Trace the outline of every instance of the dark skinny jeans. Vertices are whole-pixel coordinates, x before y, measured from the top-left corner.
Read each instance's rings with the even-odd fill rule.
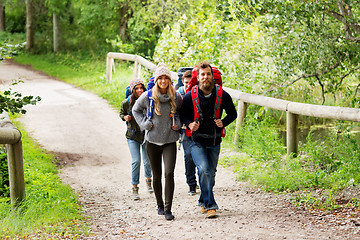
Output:
[[[159,206],[164,206],[165,211],[171,211],[172,202],[174,193],[174,189],[175,185],[174,180],[174,172],[176,160],[176,154],[177,152],[176,147],[176,143],[170,143],[160,146],[146,141],[146,149],[151,166],[153,174],[153,187],[158,207]],[[162,196],[162,161],[163,159],[165,171],[165,205]]]

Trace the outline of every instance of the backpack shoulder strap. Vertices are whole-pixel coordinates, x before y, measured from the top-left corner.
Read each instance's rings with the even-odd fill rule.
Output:
[[[214,114],[214,118],[217,119],[219,118],[220,114],[220,110],[222,98],[223,90],[221,86],[217,84],[215,84],[216,92],[216,96],[215,105],[214,110],[215,108]]]
[[[195,85],[191,90],[192,101],[194,109],[194,121],[197,122],[200,120],[201,110],[200,106],[198,93],[199,89],[198,90],[198,85]]]
[[[154,106],[154,101],[152,97],[152,90],[151,88],[148,92],[148,118],[152,119]]]
[[[128,115],[132,116],[132,111],[130,103],[130,96],[127,98],[129,107]]]

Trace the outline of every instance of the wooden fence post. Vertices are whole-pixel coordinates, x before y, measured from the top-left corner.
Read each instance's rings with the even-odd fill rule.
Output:
[[[14,144],[6,144],[9,175],[10,190],[10,194],[11,204],[14,209],[25,199],[25,189],[24,174],[23,161],[22,140]]]
[[[288,112],[287,113],[287,135],[286,133],[287,139],[287,155],[290,156],[296,156],[298,153],[298,116],[299,115]]]
[[[138,63],[135,59],[134,64],[134,78],[137,78],[138,76]]]
[[[240,128],[243,125],[245,117],[246,117],[247,105],[247,103],[243,101],[239,100],[238,103],[237,117],[236,124],[235,135],[234,139],[234,143],[235,145],[237,141],[239,136],[238,137],[238,132]]]
[[[110,83],[112,80],[112,65],[111,67],[112,63],[111,65],[112,58],[108,55],[110,54],[107,55],[106,64],[106,73],[107,83]]]

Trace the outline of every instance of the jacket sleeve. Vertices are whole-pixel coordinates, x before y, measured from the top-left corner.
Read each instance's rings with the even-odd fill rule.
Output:
[[[151,129],[151,125],[152,123],[150,119],[149,120],[147,116],[148,106],[148,98],[147,96],[148,92],[146,91],[138,98],[133,107],[132,110],[133,115],[135,119],[141,130],[149,130]]]
[[[126,98],[121,104],[120,112],[119,115],[122,120],[125,121],[124,116],[128,115],[129,107],[126,105],[128,105],[128,101]]]
[[[183,100],[182,105],[179,112],[180,112],[180,116],[181,122],[187,126],[192,122],[194,121],[194,112],[191,95],[191,92],[187,92],[183,98]]]
[[[234,104],[231,97],[228,93],[224,91],[223,94],[223,99],[221,104],[221,108],[222,108],[225,110],[226,114],[225,118],[222,119],[222,121],[225,128],[227,126],[237,118],[237,112]]]

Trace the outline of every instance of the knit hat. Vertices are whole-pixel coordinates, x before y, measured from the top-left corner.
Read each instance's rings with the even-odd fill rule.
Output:
[[[142,80],[137,78],[138,79],[132,79],[130,83],[130,91],[132,92],[135,86],[141,84],[144,88],[145,89],[144,85],[145,86],[143,81]]]
[[[154,82],[156,82],[159,77],[163,75],[168,76],[171,80],[171,73],[170,71],[164,63],[159,63],[154,73],[154,78],[155,76]]]

